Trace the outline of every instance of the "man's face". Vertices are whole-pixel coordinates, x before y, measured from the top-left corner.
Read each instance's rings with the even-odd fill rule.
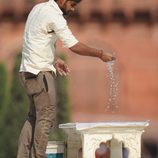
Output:
[[[62,7],[61,6],[61,10],[62,10],[64,15],[68,15],[72,13],[73,11],[74,13],[75,8],[77,4],[77,3],[72,0],[66,0]]]

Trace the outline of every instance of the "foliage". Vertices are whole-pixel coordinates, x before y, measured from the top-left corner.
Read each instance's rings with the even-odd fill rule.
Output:
[[[5,64],[0,64],[0,130],[1,132],[1,127],[4,121],[4,117],[6,113],[8,107],[9,93],[9,87],[8,78],[8,74],[6,69],[4,65]]]
[[[2,111],[3,115],[3,125],[1,125],[1,129],[2,129],[1,133],[0,150],[0,158],[16,157],[17,147],[19,134],[23,124],[24,120],[26,116],[26,112],[28,107],[28,100],[25,94],[24,90],[21,85],[18,74],[21,56],[21,54],[18,54],[16,60],[15,65],[12,76],[13,76],[10,92],[8,100],[9,101],[7,107],[5,104],[6,110],[5,114],[4,116],[4,111]]]
[[[8,76],[7,71],[3,63],[2,65],[1,63],[0,68],[0,86],[1,84],[0,89],[0,157],[4,158],[5,156],[3,150],[4,145],[5,141],[4,143],[3,138],[5,133],[4,129],[5,125],[5,116],[8,109],[7,110],[8,106],[9,90],[8,80]]]

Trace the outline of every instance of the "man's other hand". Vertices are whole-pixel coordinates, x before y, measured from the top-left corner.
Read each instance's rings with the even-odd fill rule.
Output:
[[[64,75],[65,76],[69,74],[70,73],[70,69],[68,67],[66,63],[65,65],[65,63],[62,59],[58,58],[55,60],[55,64],[54,65],[58,73],[62,76]]]

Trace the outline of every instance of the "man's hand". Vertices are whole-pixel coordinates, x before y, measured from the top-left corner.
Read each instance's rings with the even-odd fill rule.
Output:
[[[63,60],[59,58],[58,57],[55,61],[55,64],[54,65],[58,73],[62,76],[64,75],[65,76],[69,74],[70,70]]]
[[[107,62],[112,61],[116,59],[112,54],[112,53],[105,52],[102,50],[101,49],[99,57],[102,61]]]
[[[113,52],[112,49],[108,48],[105,49],[107,50],[102,51],[104,50],[101,50],[94,48],[88,46],[80,42],[78,42],[78,43],[71,47],[70,50],[73,51],[73,52],[78,54],[81,55],[96,57],[99,57],[102,61],[106,62],[110,61],[115,60],[115,57],[109,52]]]

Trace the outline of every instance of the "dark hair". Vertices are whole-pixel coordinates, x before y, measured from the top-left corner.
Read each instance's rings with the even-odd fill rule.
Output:
[[[83,0],[71,0],[77,3],[81,2]]]
[[[69,1],[73,1],[77,3],[81,2],[83,0],[71,0]],[[53,0],[56,1],[58,0]]]

